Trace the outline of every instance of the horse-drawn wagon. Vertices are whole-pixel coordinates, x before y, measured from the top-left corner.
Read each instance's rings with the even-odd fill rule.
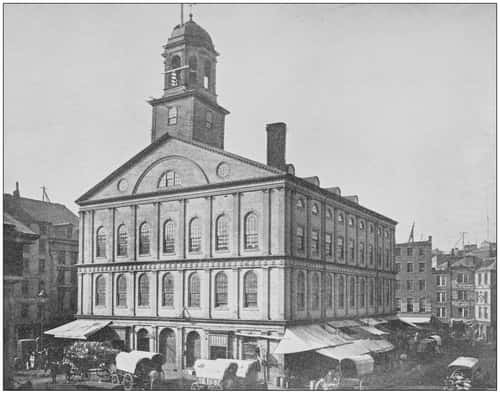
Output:
[[[152,383],[160,379],[161,373],[161,366],[163,362],[163,355],[156,353],[141,351],[132,351],[130,352],[120,352],[116,357],[115,368],[111,376],[111,382],[115,384],[122,384],[125,390],[140,389],[146,389],[151,388]]]

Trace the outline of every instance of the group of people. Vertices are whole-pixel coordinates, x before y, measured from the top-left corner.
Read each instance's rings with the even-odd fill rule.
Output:
[[[39,351],[32,351],[25,354],[23,360],[19,357],[15,357],[14,361],[15,369],[19,370],[23,369],[28,370],[44,369],[43,370],[47,371],[50,358],[50,353],[48,348],[45,348]]]

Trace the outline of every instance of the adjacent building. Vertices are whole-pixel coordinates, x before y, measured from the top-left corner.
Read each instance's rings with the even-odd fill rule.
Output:
[[[38,236],[33,243],[25,245],[23,249],[21,270],[20,293],[16,301],[16,306],[19,312],[19,319],[16,319],[16,333],[14,343],[18,340],[39,337],[42,326],[51,327],[72,319],[76,311],[76,265],[78,258],[78,217],[62,204],[54,203],[21,197],[18,185],[12,195],[4,193],[4,212],[14,218]],[[46,299],[38,296],[43,289]]]
[[[388,315],[394,312],[394,247],[395,221],[360,204],[356,196],[342,196],[338,187],[321,187],[318,177],[302,178],[295,176],[294,166],[285,161],[286,124],[276,123],[267,125],[267,164],[262,164],[224,150],[224,119],[229,112],[217,103],[216,62],[218,54],[208,33],[191,20],[175,27],[164,49],[165,78],[163,96],[153,100],[152,143],[76,200],[80,207],[80,242],[78,270],[78,319],[70,326],[80,334],[93,339],[97,327],[107,327],[112,340],[122,348],[156,351],[164,354],[168,365],[177,368],[191,368],[197,358],[256,358],[256,349],[269,360],[270,375],[285,368],[286,357],[274,353],[286,330],[336,320]]]
[[[415,318],[417,323],[430,319],[435,289],[432,272],[432,237],[429,236],[428,240],[397,244],[395,249],[396,269],[396,297],[395,299],[396,307],[401,317]],[[425,320],[417,320],[421,318]]]
[[[19,301],[21,297],[21,284],[23,280],[23,250],[38,239],[39,235],[4,211],[3,220],[3,323],[4,379],[8,374],[8,368],[13,364],[13,360],[17,353],[17,326],[22,318],[19,306]]]
[[[480,338],[489,341],[495,340],[496,336],[497,298],[496,300],[496,261],[495,257],[490,259],[486,259],[476,271],[475,274],[475,298],[476,302],[475,309],[475,316],[477,335]]]

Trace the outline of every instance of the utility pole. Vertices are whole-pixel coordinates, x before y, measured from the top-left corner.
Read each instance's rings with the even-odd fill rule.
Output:
[[[42,191],[42,201],[46,202],[50,202],[49,196],[48,196],[46,187],[44,186],[41,187]]]

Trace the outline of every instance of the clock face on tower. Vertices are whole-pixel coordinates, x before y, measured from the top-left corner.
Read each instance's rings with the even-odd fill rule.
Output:
[[[225,162],[221,162],[217,167],[217,169],[216,171],[218,176],[223,179],[227,179],[229,177],[230,173],[230,169],[229,165]]]

